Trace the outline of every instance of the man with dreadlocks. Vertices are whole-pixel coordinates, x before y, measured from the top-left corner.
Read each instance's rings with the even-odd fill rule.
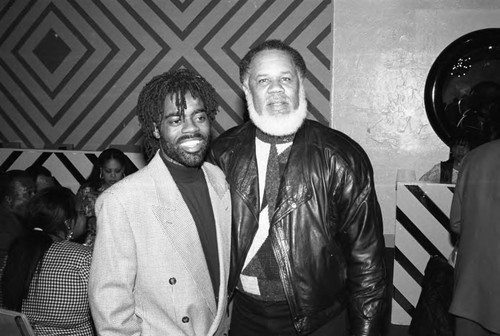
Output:
[[[157,76],[144,86],[139,96],[136,111],[145,136],[145,147],[149,162],[147,166],[117,183],[103,192],[96,202],[97,232],[89,284],[89,295],[92,312],[98,334],[102,336],[125,335],[227,335],[229,319],[226,287],[229,267],[231,210],[229,189],[222,171],[214,165],[204,162],[210,139],[210,127],[218,108],[213,87],[203,77],[182,69]]]

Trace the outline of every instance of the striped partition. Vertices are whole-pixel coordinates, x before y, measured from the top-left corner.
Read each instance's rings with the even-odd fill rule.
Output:
[[[12,149],[0,149],[0,170],[5,171],[15,169],[19,169],[23,170],[36,162],[49,169],[60,184],[76,192],[81,184],[84,182],[92,170],[93,164],[101,152],[91,151],[56,150]],[[140,153],[129,153],[125,153],[136,167],[141,169],[145,164],[144,156]]]
[[[433,184],[432,183],[397,183],[396,192],[396,216],[394,258],[393,289],[391,323],[402,325],[410,325],[413,310],[416,306],[419,298],[425,268],[431,255],[441,255],[447,258],[453,249],[449,228],[449,216],[454,186],[449,184]]]

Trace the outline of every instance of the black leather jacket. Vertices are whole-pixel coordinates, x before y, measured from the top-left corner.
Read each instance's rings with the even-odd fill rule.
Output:
[[[302,335],[314,331],[347,307],[350,319],[351,335],[380,335],[386,299],[386,274],[384,260],[384,244],[381,214],[374,187],[372,167],[367,156],[361,147],[346,135],[310,120],[306,120],[304,124],[297,132],[282,179],[270,228],[270,238],[288,303],[293,316],[294,327]],[[258,228],[259,204],[258,176],[255,152],[255,127],[250,121],[223,134],[212,143],[209,159],[223,169],[231,187],[233,216],[231,270],[229,280],[229,293],[233,293],[249,249]]]

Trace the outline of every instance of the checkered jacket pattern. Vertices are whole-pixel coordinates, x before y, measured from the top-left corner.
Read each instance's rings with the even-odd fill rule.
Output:
[[[53,244],[45,254],[39,275],[36,273],[31,283],[27,299],[23,303],[22,311],[26,314],[35,331],[38,336],[51,335],[92,336],[94,331],[88,300],[88,281],[92,254],[88,247],[68,241],[61,241]]]

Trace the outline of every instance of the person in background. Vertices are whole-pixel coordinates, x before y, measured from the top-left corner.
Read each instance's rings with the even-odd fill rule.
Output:
[[[469,151],[475,147],[474,141],[465,136],[459,136],[454,138],[450,149],[449,159],[436,164],[420,178],[420,181],[427,182],[436,183],[455,184],[458,176],[458,174],[462,160]]]
[[[210,141],[211,124],[218,110],[215,90],[204,78],[188,70],[181,69],[156,76],[146,84],[139,95],[136,111],[145,137],[145,148],[149,163],[142,169],[104,191],[96,201],[97,232],[89,286],[89,295],[94,319],[99,336],[140,335],[190,335],[227,335],[229,316],[227,305],[227,278],[229,270],[231,215],[229,188],[220,169],[204,161]]]
[[[11,170],[0,174],[0,279],[1,279],[7,258],[8,251],[13,242],[27,232],[25,221],[27,203],[28,203],[35,193],[35,185],[29,174],[21,170]],[[0,287],[0,308],[2,305],[2,296]]]
[[[26,208],[28,201],[32,198],[35,193],[35,183],[29,174],[21,170],[10,170],[0,175],[0,257],[4,260],[10,246],[15,239],[23,235],[26,231],[24,223],[26,212]]]
[[[75,195],[68,188],[54,187],[40,191],[27,204],[26,222],[31,231],[15,241],[10,248],[1,284],[2,288],[3,303],[6,308],[26,314],[37,336],[52,335],[94,335],[87,295],[87,288],[91,259],[91,251],[86,246],[69,241],[85,231],[85,218],[82,211],[78,209]]]
[[[45,167],[41,165],[35,163],[29,167],[25,171],[31,176],[35,182],[36,188],[36,193],[48,188],[56,186],[61,186],[53,176],[51,172]]]
[[[279,40],[269,40],[250,50],[240,62],[240,80],[246,99],[251,120],[220,135],[212,144],[209,160],[216,163],[225,173],[231,188],[233,215],[231,272],[229,280],[229,291],[234,303],[231,327],[231,335],[343,335],[366,336],[381,335],[386,301],[386,273],[384,259],[384,243],[381,211],[375,194],[372,166],[363,149],[347,135],[306,118],[307,110],[304,83],[306,75],[306,65],[300,53]]]
[[[101,153],[95,163],[89,176],[84,184],[83,183],[77,192],[77,198],[81,203],[87,219],[87,233],[83,240],[83,244],[92,248],[94,244],[96,233],[95,201],[102,192],[125,177],[127,173],[131,173],[136,170],[127,171],[130,165],[127,156],[121,150],[114,148],[108,148]]]
[[[498,95],[496,106],[491,106],[486,115],[487,132],[490,141],[469,152],[464,159],[459,174],[453,197],[450,215],[451,230],[459,236],[459,240],[454,279],[455,283],[452,302],[449,310],[455,317],[455,336],[481,336],[500,335],[500,224],[500,110],[500,95]]]

